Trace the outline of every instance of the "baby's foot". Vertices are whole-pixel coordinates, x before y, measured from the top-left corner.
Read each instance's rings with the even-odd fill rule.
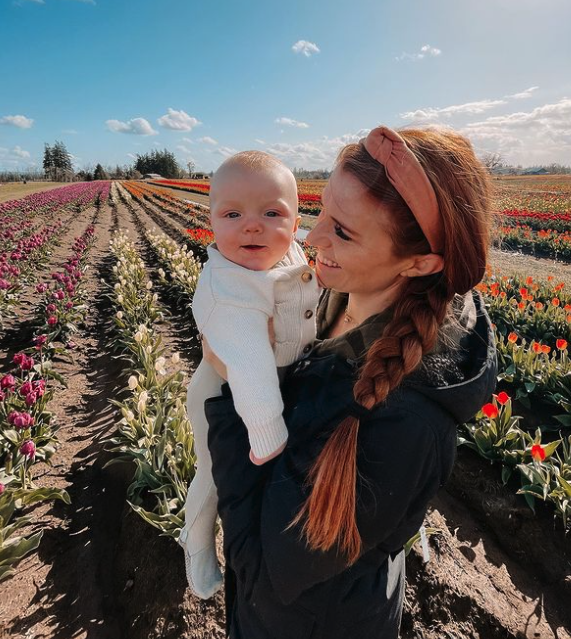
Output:
[[[222,587],[223,579],[218,563],[214,545],[202,549],[191,555],[184,540],[179,540],[180,545],[184,548],[185,564],[187,580],[191,591],[198,597],[202,599],[209,599]]]

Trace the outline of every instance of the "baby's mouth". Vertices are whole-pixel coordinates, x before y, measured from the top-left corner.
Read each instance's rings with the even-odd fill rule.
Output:
[[[248,250],[258,250],[263,249],[266,247],[262,245],[255,245],[251,244],[249,245],[243,245],[242,248],[244,248]]]

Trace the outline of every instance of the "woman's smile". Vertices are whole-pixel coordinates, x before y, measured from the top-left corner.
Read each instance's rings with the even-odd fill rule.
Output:
[[[340,266],[335,262],[319,255],[317,255],[317,259],[318,263],[325,266],[329,268],[340,268]]]

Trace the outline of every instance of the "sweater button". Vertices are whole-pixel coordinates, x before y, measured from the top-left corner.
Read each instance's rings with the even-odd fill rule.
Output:
[[[313,311],[311,310],[306,310],[304,315],[306,319],[308,319],[312,318],[313,314]]]
[[[302,281],[306,283],[310,282],[312,280],[313,276],[311,272],[307,271],[305,271],[301,276]]]
[[[311,351],[312,347],[310,343],[303,348],[303,352],[304,354],[308,354]]]

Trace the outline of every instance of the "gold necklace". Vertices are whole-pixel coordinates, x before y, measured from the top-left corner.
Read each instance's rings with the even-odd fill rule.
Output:
[[[355,322],[354,318],[350,315],[348,311],[348,307],[346,307],[344,311],[344,322],[350,324]]]

